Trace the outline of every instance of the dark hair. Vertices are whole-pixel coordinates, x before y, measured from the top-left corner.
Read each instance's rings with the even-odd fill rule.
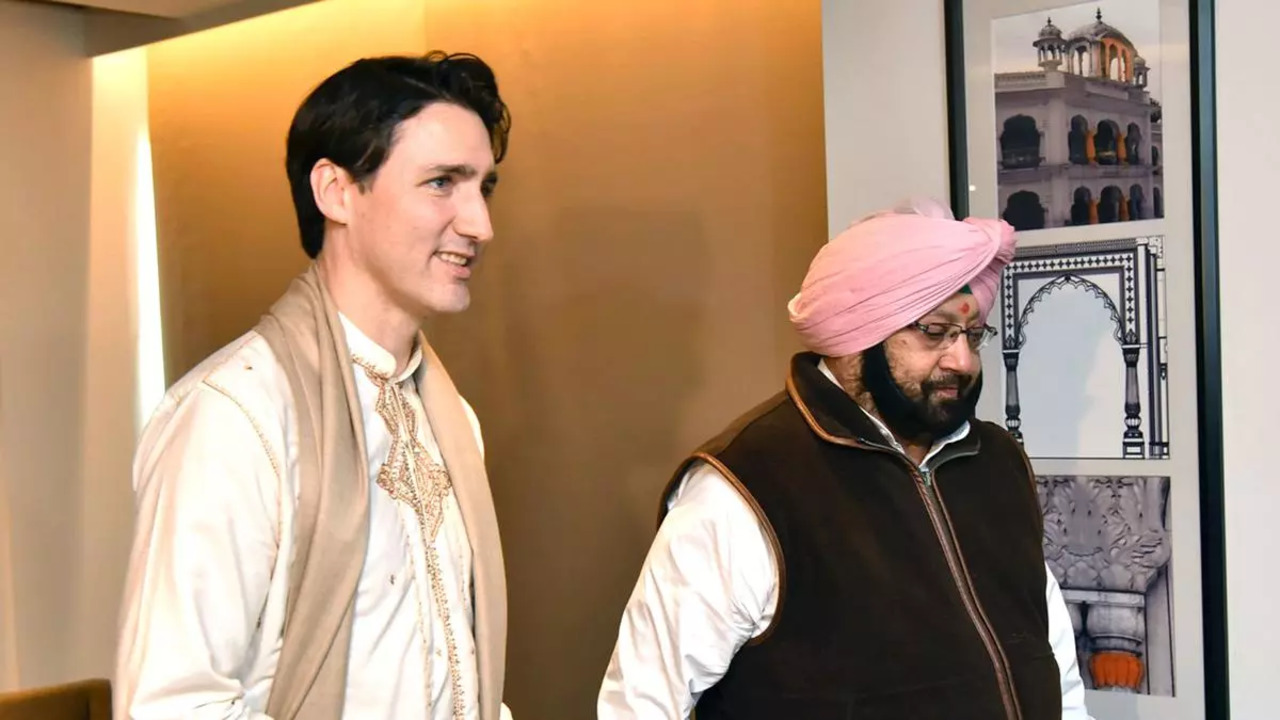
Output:
[[[347,171],[358,184],[371,178],[387,160],[398,126],[434,102],[448,102],[476,112],[487,129],[496,159],[500,163],[506,152],[511,120],[509,112],[500,96],[492,68],[472,54],[433,51],[423,56],[394,56],[360,59],[327,78],[310,93],[295,113],[288,135],[285,163],[303,246],[308,256],[315,259],[323,248],[325,219],[315,203],[309,177],[314,164],[326,158]]]

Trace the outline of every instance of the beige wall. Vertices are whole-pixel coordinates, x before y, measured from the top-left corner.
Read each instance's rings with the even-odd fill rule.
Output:
[[[860,217],[910,195],[929,195],[948,202],[949,194],[944,35],[940,0],[895,0],[884,2],[861,2],[846,0],[822,0],[823,68],[829,228],[833,235]]]
[[[821,28],[818,3],[745,2],[695,5],[667,0],[621,6],[573,0],[538,2],[426,2],[393,16],[348,11],[365,3],[331,1],[169,43],[151,50],[151,102],[170,373],[180,372],[251,325],[302,263],[282,166],[284,136],[292,109],[314,82],[358,54],[439,48],[476,52],[494,64],[514,115],[512,146],[494,208],[497,237],[476,282],[476,303],[466,315],[433,323],[429,331],[484,424],[510,579],[511,627],[508,697],[518,717],[593,718],[594,698],[616,634],[618,619],[653,531],[659,492],[682,454],[739,412],[780,387],[785,360],[795,347],[783,310],[826,231],[823,149]]]
[[[79,497],[80,569],[74,630],[76,650],[67,671],[69,677],[112,676],[118,614],[133,528],[132,458],[138,432],[163,388],[157,355],[154,322],[147,316],[157,309],[146,290],[155,280],[137,260],[154,250],[146,165],[146,54],[142,49],[93,59],[91,187],[83,398],[82,459]]]
[[[115,627],[132,519],[129,471],[139,416],[135,274],[138,140],[145,137],[145,68],[138,53],[92,61],[82,54],[82,16],[73,9],[0,1],[0,66],[25,70],[0,74],[0,212],[9,219],[0,267],[0,300],[6,308],[0,331],[0,688],[43,685],[87,676],[110,676],[115,648]]]
[[[89,198],[90,113],[90,63],[80,56],[82,32],[80,17],[72,9],[0,0],[0,105],[0,217],[5,218],[0,286],[0,382],[0,442],[3,448],[0,471],[9,506],[11,541],[14,598],[0,597],[0,602],[11,602],[16,618],[20,681],[25,685],[61,678],[67,673],[74,653],[74,623],[82,530],[79,522],[81,451],[79,440],[84,414],[83,369],[86,358]]]

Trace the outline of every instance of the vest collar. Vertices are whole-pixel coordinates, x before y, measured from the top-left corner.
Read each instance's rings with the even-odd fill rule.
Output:
[[[876,422],[839,386],[826,376],[818,366],[821,356],[810,352],[802,352],[793,356],[786,385],[787,392],[800,411],[812,431],[825,441],[841,445],[871,449],[894,450]],[[972,454],[979,450],[979,439],[971,424],[970,431],[964,437],[948,444],[944,451],[947,456]]]

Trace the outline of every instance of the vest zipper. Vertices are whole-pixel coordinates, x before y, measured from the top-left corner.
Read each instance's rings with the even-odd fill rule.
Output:
[[[966,609],[986,649],[992,663],[1005,713],[1009,720],[1021,720],[1020,708],[1014,693],[1007,661],[982,608],[963,564],[955,537],[949,523],[930,470],[916,467],[914,463],[908,463],[929,515],[953,578]]]
[[[1011,672],[1004,654],[979,602],[968,575],[953,532],[947,519],[947,513],[933,481],[932,471],[920,467],[900,449],[891,448],[859,437],[853,438],[834,435],[822,428],[808,409],[795,388],[793,380],[789,378],[787,385],[788,391],[808,424],[818,436],[834,444],[887,453],[903,461],[909,469],[932,523],[958,591],[973,624],[986,649],[992,664],[1007,720],[1022,720],[1021,710],[1012,686]],[[935,468],[947,460],[976,452],[944,453],[939,453]]]

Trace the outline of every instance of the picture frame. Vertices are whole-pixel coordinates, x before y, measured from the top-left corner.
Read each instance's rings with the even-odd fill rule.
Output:
[[[1099,720],[1213,720],[1229,718],[1217,215],[1213,0],[944,0],[950,199],[956,216],[1002,217],[1017,229],[1018,254],[1003,273],[998,311],[987,321],[1001,333],[982,353],[990,377],[977,414],[1009,429],[1029,453],[1045,513],[1046,559],[1071,610],[1090,715]]]

